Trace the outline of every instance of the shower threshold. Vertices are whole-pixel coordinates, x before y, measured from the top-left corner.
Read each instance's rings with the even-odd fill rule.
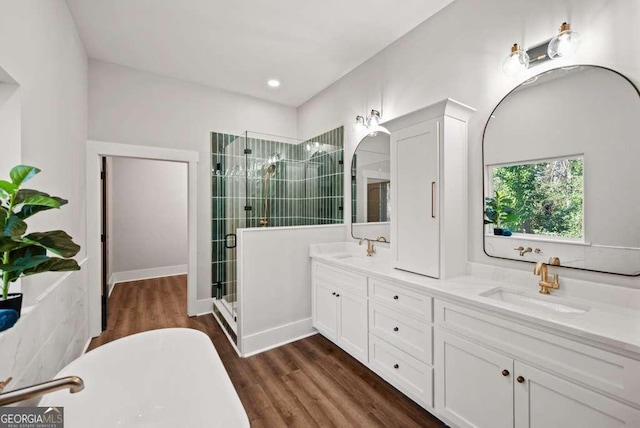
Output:
[[[222,317],[221,323],[223,320],[233,332],[233,333],[237,334],[237,323],[235,317],[231,314],[235,313],[235,309],[238,303],[234,302],[230,303],[224,299],[215,299],[213,305],[214,303],[214,309],[217,309],[216,314]]]

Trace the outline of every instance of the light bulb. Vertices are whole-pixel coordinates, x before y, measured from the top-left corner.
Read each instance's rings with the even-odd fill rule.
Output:
[[[570,24],[566,23],[563,23],[560,28],[560,32],[557,36],[550,40],[547,53],[549,58],[566,57],[573,55],[577,50],[580,44],[581,39],[580,34],[572,30]]]
[[[511,49],[511,53],[508,56],[503,63],[502,68],[503,72],[507,75],[512,76],[516,75],[525,70],[529,67],[529,56],[526,51],[522,50],[518,44],[514,44]]]
[[[375,129],[378,125],[380,120],[380,115],[379,111],[375,110],[371,110],[370,114],[367,118],[367,127],[371,129]]]

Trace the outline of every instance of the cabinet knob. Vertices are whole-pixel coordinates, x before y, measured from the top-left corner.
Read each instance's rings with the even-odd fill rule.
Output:
[[[393,367],[394,369],[398,369],[399,367],[399,365],[398,364],[394,364]]]
[[[502,370],[502,375],[506,377],[509,376],[510,372],[509,371],[505,369],[506,370]]]
[[[336,293],[337,292],[332,292],[332,296],[333,294],[335,297]]]
[[[525,379],[521,376],[518,376],[516,379],[518,383],[524,383]]]
[[[341,294],[336,294],[336,297],[339,297],[340,295]]]
[[[393,298],[394,300],[398,300],[399,298],[399,296],[398,295],[394,295]]]
[[[399,330],[399,329],[397,326],[393,328],[394,333],[395,332],[398,332]]]

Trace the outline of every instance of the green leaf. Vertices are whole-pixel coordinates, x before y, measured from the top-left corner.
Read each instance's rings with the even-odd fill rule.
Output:
[[[0,180],[0,189],[9,195],[13,194],[16,191],[17,187],[13,184],[9,182],[4,180]]]
[[[27,224],[21,219],[17,216],[12,214],[7,219],[5,215],[0,215],[0,229],[2,233],[0,236],[11,237],[18,237],[22,235],[26,232],[27,228]]]
[[[18,211],[15,215],[22,219],[28,218],[38,213],[39,212],[48,210],[54,208],[50,206],[36,205],[24,205],[19,212]],[[57,197],[51,197],[58,202],[60,206],[67,204],[68,202],[67,200]]]
[[[60,204],[57,200],[53,198],[48,196],[36,195],[37,196],[32,196],[26,199],[23,203],[23,205],[42,206],[46,206],[52,208],[59,208]]]
[[[31,244],[25,244],[25,246],[13,251],[11,251],[10,256],[10,263],[14,263],[17,259],[30,257],[46,255],[46,249],[40,246]]]
[[[27,199],[33,196],[51,196],[48,194],[37,190],[31,189],[19,189],[16,194],[14,201],[15,204],[20,204],[26,200]]]
[[[15,240],[10,237],[0,236],[0,252],[13,251],[26,246],[30,244]]]
[[[22,165],[18,165],[11,169],[10,174],[11,179],[13,184],[18,187],[22,184],[30,179],[40,172],[40,169],[30,166]]]
[[[19,268],[13,268],[20,259],[28,259],[34,257],[46,257],[46,249],[40,246],[34,245],[22,244],[26,245],[10,252],[9,263],[3,267],[0,267],[0,270],[6,270],[10,281],[13,282],[17,280],[22,273],[22,269],[27,267],[23,265]]]
[[[80,268],[75,260],[71,259],[62,259],[53,257],[48,260],[40,264],[33,268],[28,269],[23,272],[24,276],[31,275],[46,272],[71,271],[80,270]]]
[[[43,255],[37,255],[33,256],[22,257],[17,259],[11,263],[7,264],[0,264],[0,269],[4,272],[22,272],[36,267],[50,259],[50,257]]]
[[[57,230],[55,231],[31,233],[23,238],[23,241],[29,243],[41,246],[62,257],[66,258],[75,256],[79,252],[81,247],[74,243],[69,235],[65,232],[61,230]]]

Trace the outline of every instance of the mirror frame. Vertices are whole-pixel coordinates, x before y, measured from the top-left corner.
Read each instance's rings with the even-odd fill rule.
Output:
[[[513,88],[505,95],[501,99],[491,111],[483,129],[482,140],[482,204],[484,213],[487,184],[487,178],[485,172],[485,140],[487,129],[492,117],[503,101],[530,79],[552,72],[556,70],[563,69],[570,67],[592,67],[602,69],[616,74],[625,80],[633,88],[640,99],[640,90],[633,82],[633,81],[622,73],[608,67],[590,64],[575,64],[568,66],[556,67],[542,72],[533,76],[521,82]],[[492,255],[487,252],[485,236],[485,231],[484,216],[482,216],[481,230],[482,236],[483,251],[488,257],[516,262],[521,262],[533,264],[537,262],[527,260],[522,260]],[[629,274],[568,266],[561,265],[560,267],[569,269],[615,275],[629,277],[640,277],[640,272],[636,274]]]

